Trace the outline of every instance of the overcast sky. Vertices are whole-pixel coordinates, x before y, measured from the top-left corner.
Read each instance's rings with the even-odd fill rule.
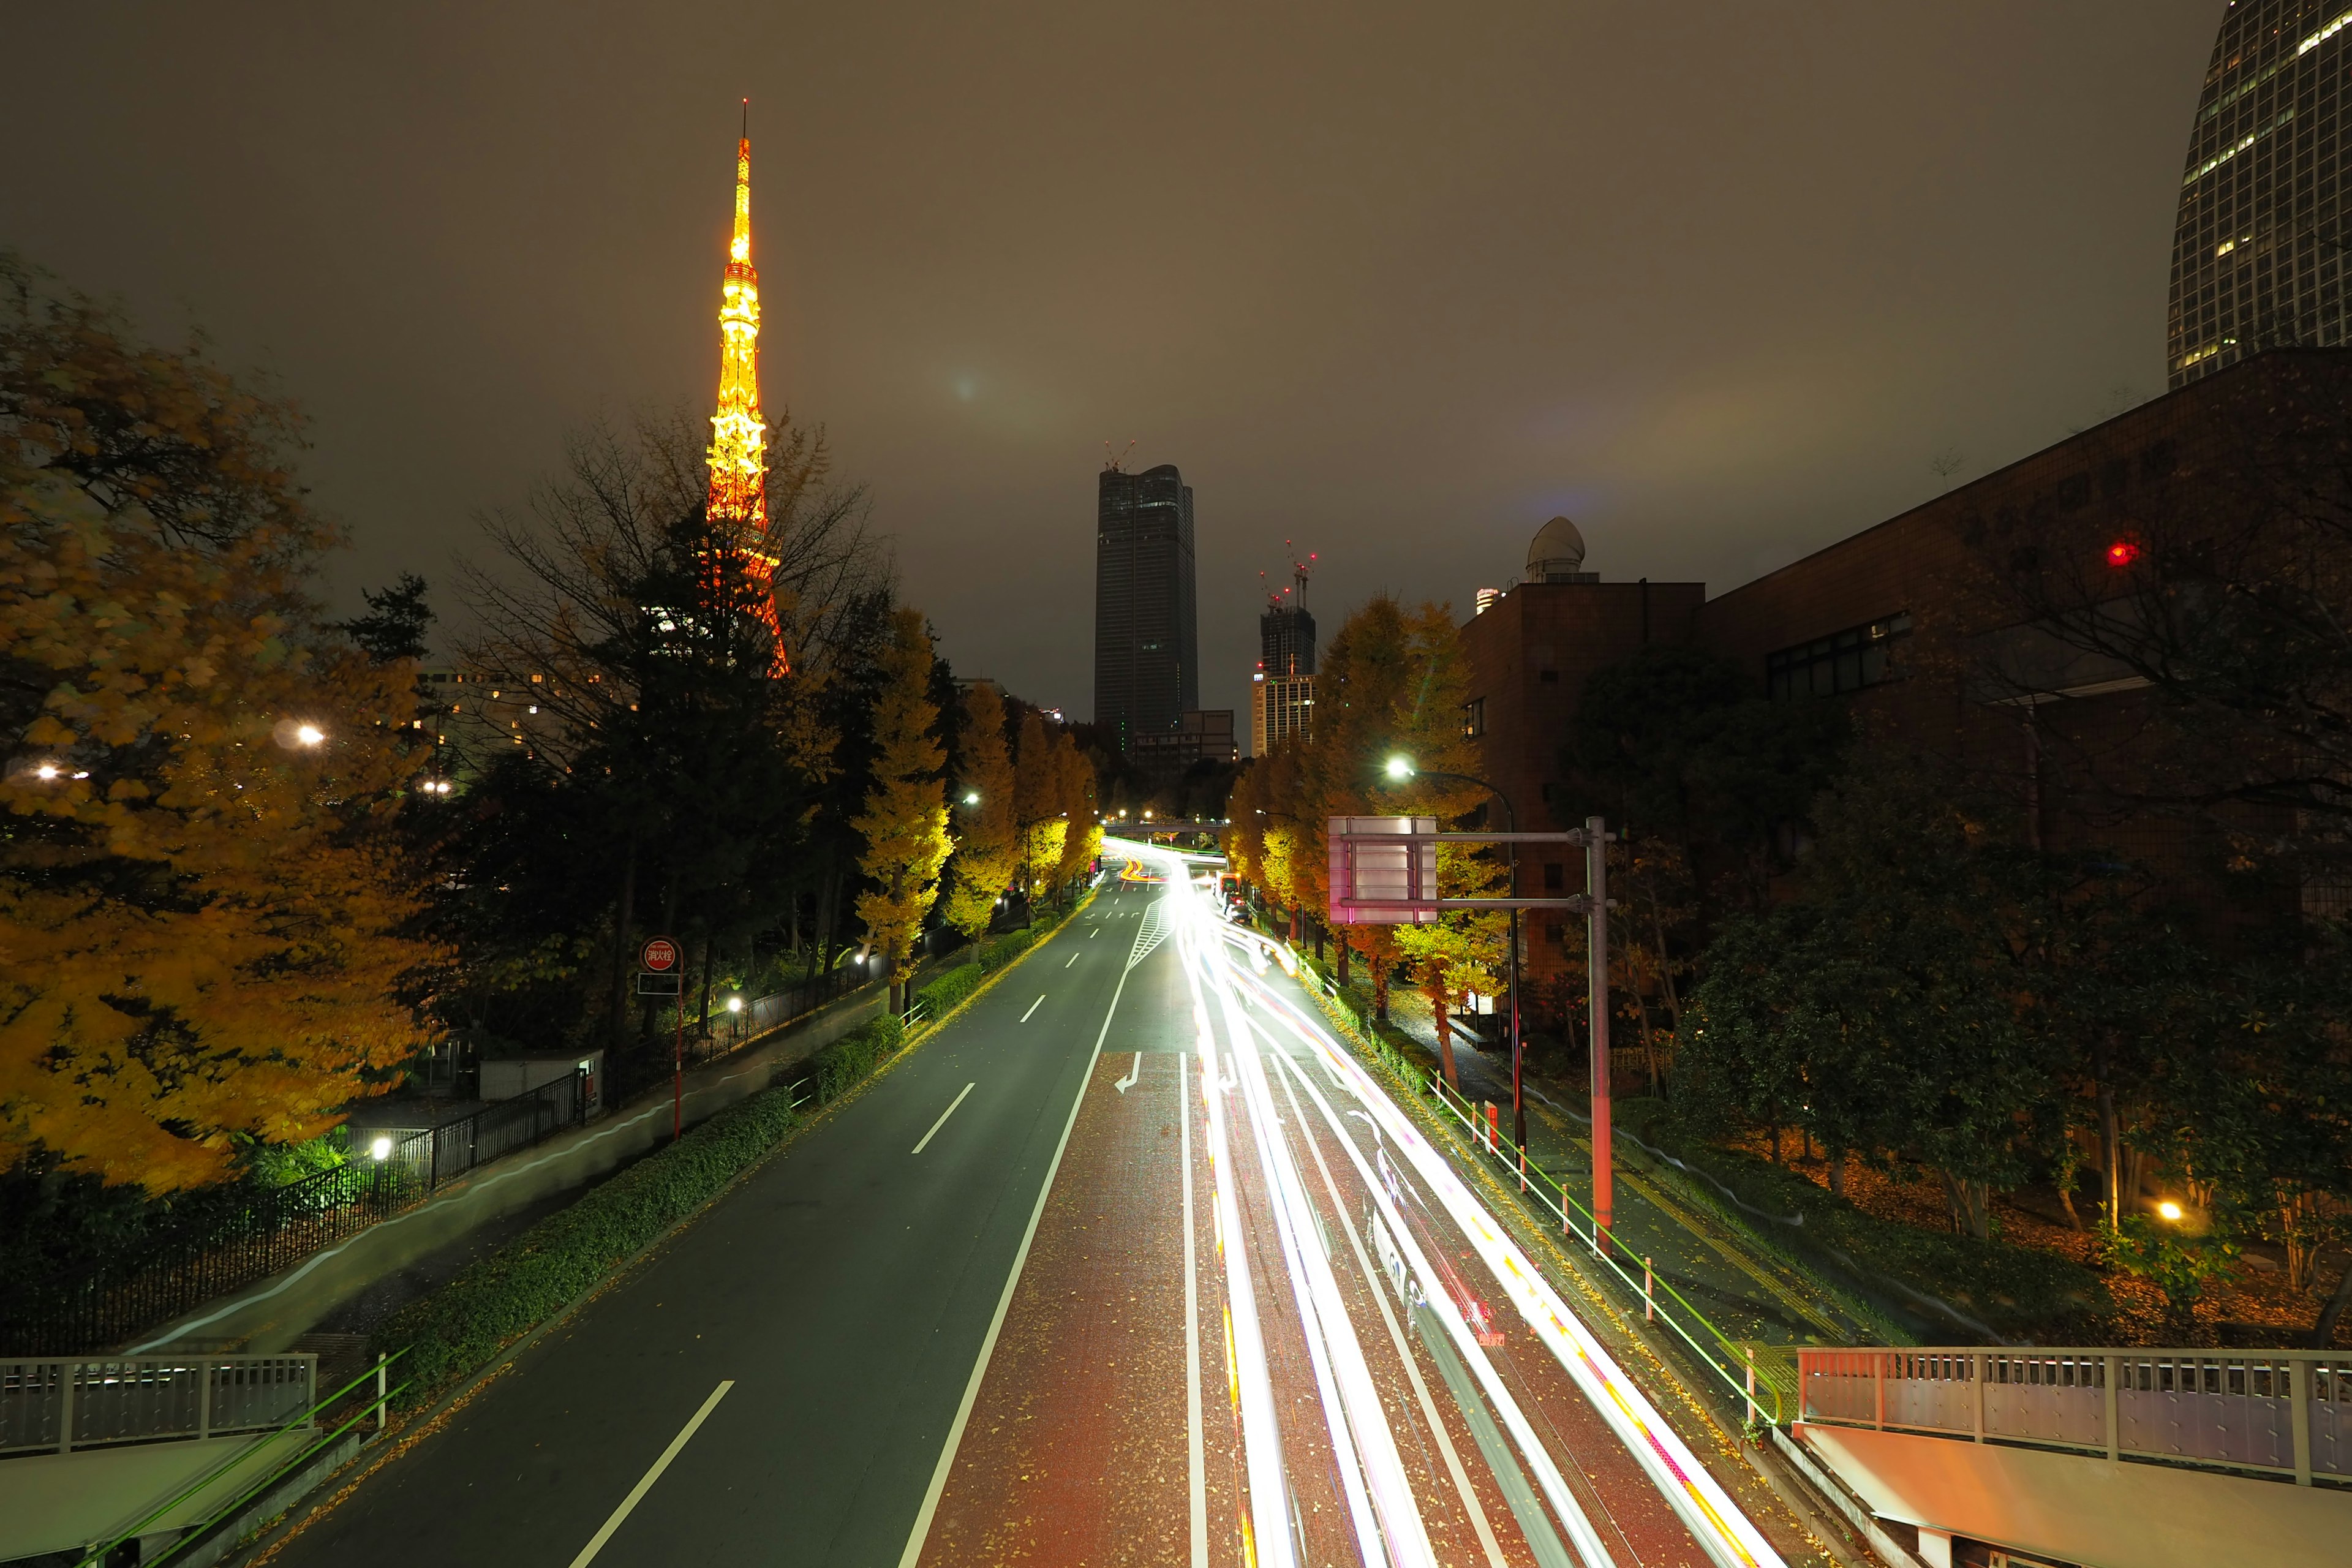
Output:
[[[1377,588],[1454,601],[1510,578],[1546,517],[1572,515],[1607,578],[1702,579],[1718,593],[1936,493],[1939,454],[1973,478],[2162,389],[2168,253],[2191,112],[2223,7],[2219,0],[1703,0],[1703,4],[1197,5],[111,5],[11,7],[0,121],[0,241],[86,289],[119,294],[158,333],[202,321],[234,363],[264,366],[312,417],[308,479],[355,542],[331,571],[341,598],[411,568],[443,584],[483,508],[518,503],[573,426],[642,405],[710,400],[738,99],[751,95],[765,403],[826,426],[956,667],[1085,715],[1091,704],[1093,500],[1106,441],[1181,468],[1197,493],[1203,702],[1245,709],[1263,570],[1280,581],[1286,537],[1323,558],[1308,599],[1326,625]]]

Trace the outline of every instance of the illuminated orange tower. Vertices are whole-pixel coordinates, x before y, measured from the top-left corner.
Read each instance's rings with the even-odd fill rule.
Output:
[[[759,401],[758,349],[760,317],[757,274],[751,257],[749,105],[745,100],[743,132],[739,142],[732,234],[723,279],[719,319],[722,355],[712,445],[709,452],[709,483],[706,514],[759,587],[760,616],[774,633],[777,673],[790,672],[770,584],[777,560],[769,547],[764,487],[764,423]]]

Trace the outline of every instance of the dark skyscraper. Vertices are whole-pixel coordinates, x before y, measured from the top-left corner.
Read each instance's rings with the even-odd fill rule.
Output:
[[[1095,701],[1096,722],[1127,752],[1139,735],[1167,735],[1181,729],[1186,712],[1199,708],[1193,496],[1172,464],[1130,474],[1113,465],[1099,475]]]
[[[2347,342],[2343,276],[2352,234],[2347,234],[2339,203],[2345,153],[2337,135],[2352,57],[2352,11],[2343,0],[2234,0],[2225,13],[2192,129],[2174,245],[2168,346],[2169,382],[2175,388],[2263,348],[2291,344],[2333,346]]]

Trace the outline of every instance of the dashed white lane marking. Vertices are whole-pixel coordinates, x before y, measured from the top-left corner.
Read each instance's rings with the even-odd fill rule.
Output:
[[[913,1149],[912,1154],[919,1154],[976,1085],[969,1082]]]
[[[1023,1023],[1026,1023],[1041,1005],[1045,998],[1042,994],[1032,1005],[1031,1008],[1024,1014],[1019,1021]]]
[[[1074,952],[1065,965],[1066,969],[1075,963],[1076,959],[1078,955]]]
[[[734,1384],[731,1379],[720,1383],[571,1563],[570,1568],[586,1568],[686,1445]]]

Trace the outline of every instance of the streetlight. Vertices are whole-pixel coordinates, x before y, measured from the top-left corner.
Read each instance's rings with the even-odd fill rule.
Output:
[[[740,995],[731,995],[727,999],[726,1007],[730,1013],[741,1013],[744,1004],[744,999]]]
[[[314,724],[305,723],[298,726],[295,732],[295,736],[299,742],[305,746],[316,746],[325,739],[323,731]]]
[[[2175,1200],[2164,1199],[2158,1205],[2158,1213],[2164,1219],[2169,1222],[2179,1222],[2183,1216],[2183,1206]]]
[[[388,1136],[380,1135],[373,1140],[371,1145],[370,1152],[373,1158],[380,1162],[388,1158],[393,1147],[393,1140]]]
[[[1526,1145],[1520,995],[1519,951],[1520,942],[1519,910],[1514,906],[1508,912],[1507,984],[1510,998],[1509,1015],[1514,1113],[1514,1142],[1521,1151]],[[1418,776],[1452,779],[1485,789],[1502,804],[1507,817],[1507,833],[1517,834],[1515,809],[1505,792],[1485,780],[1465,774],[1437,770],[1420,771],[1408,756],[1399,753],[1388,758],[1383,770],[1390,780],[1402,783]],[[1517,900],[1516,842],[1506,849],[1509,879],[1508,898]]]
[[[974,806],[981,803],[981,795],[976,791],[967,791],[963,797],[963,804],[969,806]]]

